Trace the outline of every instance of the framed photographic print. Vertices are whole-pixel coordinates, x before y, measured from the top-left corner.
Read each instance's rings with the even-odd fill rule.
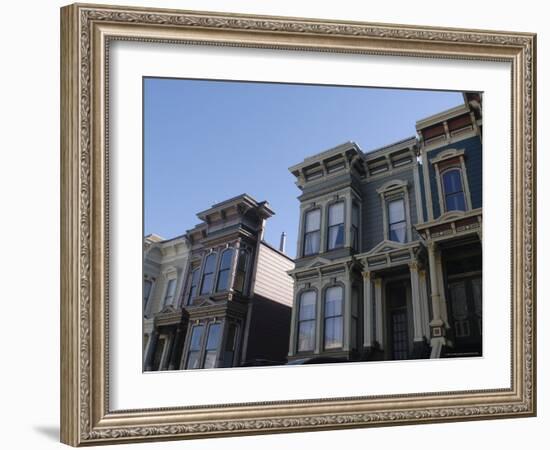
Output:
[[[536,414],[535,287],[535,134],[536,38],[534,34],[92,5],[76,4],[61,9],[62,313],[61,440],[73,446],[99,444],[530,416]]]

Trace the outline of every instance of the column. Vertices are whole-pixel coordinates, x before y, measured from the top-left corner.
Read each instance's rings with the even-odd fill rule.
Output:
[[[293,304],[291,312],[291,321],[290,330],[289,345],[289,349],[288,356],[294,356],[297,345],[296,340],[297,313],[299,313],[298,304],[299,299],[298,298],[298,292],[297,281],[295,277],[293,277],[294,283],[294,293]]]
[[[430,277],[431,297],[433,316],[431,323],[430,321],[431,337],[430,342],[432,349],[430,357],[433,358],[439,358],[441,353],[442,348],[445,344],[444,331],[444,324],[441,313],[441,301],[439,287],[439,283],[438,266],[436,262],[436,244],[433,242],[428,242],[428,250]]]
[[[324,295],[323,286],[323,279],[320,275],[320,280],[318,284],[319,289],[316,290],[316,310],[315,333],[315,342],[314,353],[319,354],[323,349],[324,339],[322,333],[322,323],[323,321],[322,310],[323,312],[322,303]]]
[[[437,272],[437,277],[439,285],[440,301],[441,318],[448,329],[448,318],[447,305],[445,295],[445,287],[443,279],[443,270],[441,256],[441,252],[436,248],[435,256]]]
[[[414,262],[409,263],[411,286],[413,317],[414,342],[422,342],[423,340],[422,328],[421,313],[420,294],[419,281],[418,264],[415,260]]]
[[[352,218],[352,198],[346,196],[344,204],[345,206],[345,217],[344,219],[345,223],[344,227],[345,231],[345,246],[349,248],[352,244],[351,240]]]
[[[373,347],[374,343],[374,310],[371,272],[367,271],[362,273],[363,277],[363,301],[364,299],[363,307],[363,324],[364,336],[363,347]]]
[[[382,278],[376,277],[374,280],[375,314],[376,327],[375,325],[376,332],[376,340],[381,350],[384,348],[383,327],[383,315],[382,292]]]
[[[144,363],[144,371],[152,371],[152,364],[154,356],[155,351],[157,346],[159,335],[158,331],[156,329],[151,332],[149,342],[147,348],[146,355]]]
[[[426,270],[419,270],[419,289],[420,297],[421,315],[421,319],[423,331],[423,334],[428,340],[430,336],[430,331],[429,324],[430,320],[429,315],[428,294],[427,285],[427,275]]]
[[[435,254],[436,250],[436,244],[431,241],[428,245],[428,253],[430,276],[431,297],[433,316],[432,320],[430,324],[432,327],[437,326],[442,326],[443,322],[441,316],[439,286],[437,270],[436,258]]]
[[[351,329],[351,317],[352,313],[351,309],[352,295],[351,283],[352,284],[350,271],[349,266],[346,268],[347,278],[345,283],[344,296],[344,313],[343,336],[343,351],[350,351]]]

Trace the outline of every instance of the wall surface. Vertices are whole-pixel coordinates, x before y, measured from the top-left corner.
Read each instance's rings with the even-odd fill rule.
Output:
[[[0,165],[1,234],[6,258],[2,258],[2,297],[5,312],[2,318],[2,365],[0,389],[2,423],[0,440],[3,448],[49,449],[63,447],[58,442],[59,388],[59,91],[59,8],[64,2],[49,1],[6,2],[2,8],[2,58],[0,110],[1,120],[0,146],[2,158]],[[550,122],[550,100],[547,81],[550,77],[550,35],[544,3],[531,0],[520,2],[498,1],[484,2],[465,0],[456,8],[437,1],[389,1],[383,2],[268,0],[218,0],[144,1],[134,0],[127,4],[162,7],[383,22],[538,32],[538,71],[539,175],[550,169],[548,130],[541,126]],[[538,335],[539,345],[539,412],[536,418],[311,433],[150,444],[140,444],[139,449],[181,448],[192,449],[272,449],[287,448],[316,449],[352,447],[357,448],[396,448],[421,449],[443,447],[447,450],[486,448],[513,449],[520,448],[545,449],[550,423],[548,361],[549,328],[539,327]],[[540,177],[539,190],[539,302],[538,317],[550,317],[550,308],[546,300],[550,291],[544,280],[550,264],[541,257],[548,250],[549,238],[541,231],[549,228],[548,206],[542,205],[542,193],[550,191],[550,177]]]

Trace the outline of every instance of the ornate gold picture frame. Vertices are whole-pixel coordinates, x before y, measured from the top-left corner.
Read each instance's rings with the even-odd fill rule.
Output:
[[[170,439],[183,439],[268,433],[308,431],[359,427],[534,416],[536,412],[536,338],[535,334],[536,262],[536,185],[535,131],[536,35],[528,33],[439,28],[247,15],[75,4],[61,9],[61,386],[61,441],[74,446]],[[199,44],[215,46],[375,55],[455,60],[507,62],[511,65],[511,198],[511,335],[510,387],[469,391],[413,393],[379,396],[276,401],[130,410],[113,410],[110,404],[109,369],[109,173],[109,143],[108,74],[110,45],[117,40],[179,44]]]

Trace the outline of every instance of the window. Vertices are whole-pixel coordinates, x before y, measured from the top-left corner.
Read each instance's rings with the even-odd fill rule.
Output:
[[[246,274],[247,266],[248,254],[246,250],[240,250],[238,259],[236,272],[235,279],[235,289],[239,292],[244,293]]]
[[[324,331],[324,348],[326,349],[341,348],[343,343],[343,288],[340,286],[329,287],[325,292]]]
[[[313,209],[315,210],[308,211],[305,215],[303,254],[305,256],[311,255],[319,253],[320,249],[320,233],[321,213],[321,209]]]
[[[339,202],[330,206],[328,210],[328,250],[339,248],[344,246],[344,202]]]
[[[404,202],[405,201],[402,199],[391,201],[388,204],[389,230],[389,240],[402,243],[406,242],[406,233],[407,225],[405,217],[405,211]]]
[[[204,330],[204,325],[199,325],[193,327],[191,335],[191,339],[188,354],[186,365],[186,369],[196,369],[200,368],[200,357],[202,341],[202,338]]]
[[[230,273],[233,255],[233,249],[228,249],[222,253],[220,265],[218,273],[218,277],[216,291],[225,291],[229,289],[229,285]]]
[[[359,250],[359,208],[357,204],[353,203],[352,207],[352,211],[351,238],[352,248],[357,251]]]
[[[187,303],[189,304],[192,299],[196,296],[197,292],[199,277],[199,268],[197,268],[192,271],[190,281],[190,285],[189,290],[188,299]]]
[[[161,370],[162,359],[164,352],[164,351],[166,344],[166,338],[165,336],[161,336],[158,340],[155,350],[154,356],[152,364],[152,370],[155,371]]]
[[[164,302],[164,306],[166,306],[172,304],[175,292],[176,286],[176,280],[175,278],[168,280],[168,283],[165,295]]]
[[[209,327],[208,334],[205,351],[204,361],[203,368],[214,368],[216,363],[217,352],[219,344],[221,332],[221,323],[212,323]]]
[[[233,323],[229,323],[228,327],[226,339],[224,347],[223,362],[223,367],[232,367],[233,363],[236,346],[237,340],[237,330],[238,332],[237,324]]]
[[[301,294],[299,304],[298,333],[298,343],[297,348],[299,352],[310,351],[314,351],[315,341],[316,303],[316,291],[306,291]]]
[[[200,294],[202,295],[211,293],[213,287],[213,283],[216,263],[216,254],[212,253],[206,258],[202,280],[201,290]]]
[[[453,210],[465,211],[466,207],[465,198],[463,189],[461,171],[457,167],[444,172],[442,175],[442,181],[446,211],[455,211]]]
[[[153,284],[151,280],[144,280],[143,295],[144,307],[143,305],[144,311],[147,306],[148,301],[151,293],[152,285]]]

